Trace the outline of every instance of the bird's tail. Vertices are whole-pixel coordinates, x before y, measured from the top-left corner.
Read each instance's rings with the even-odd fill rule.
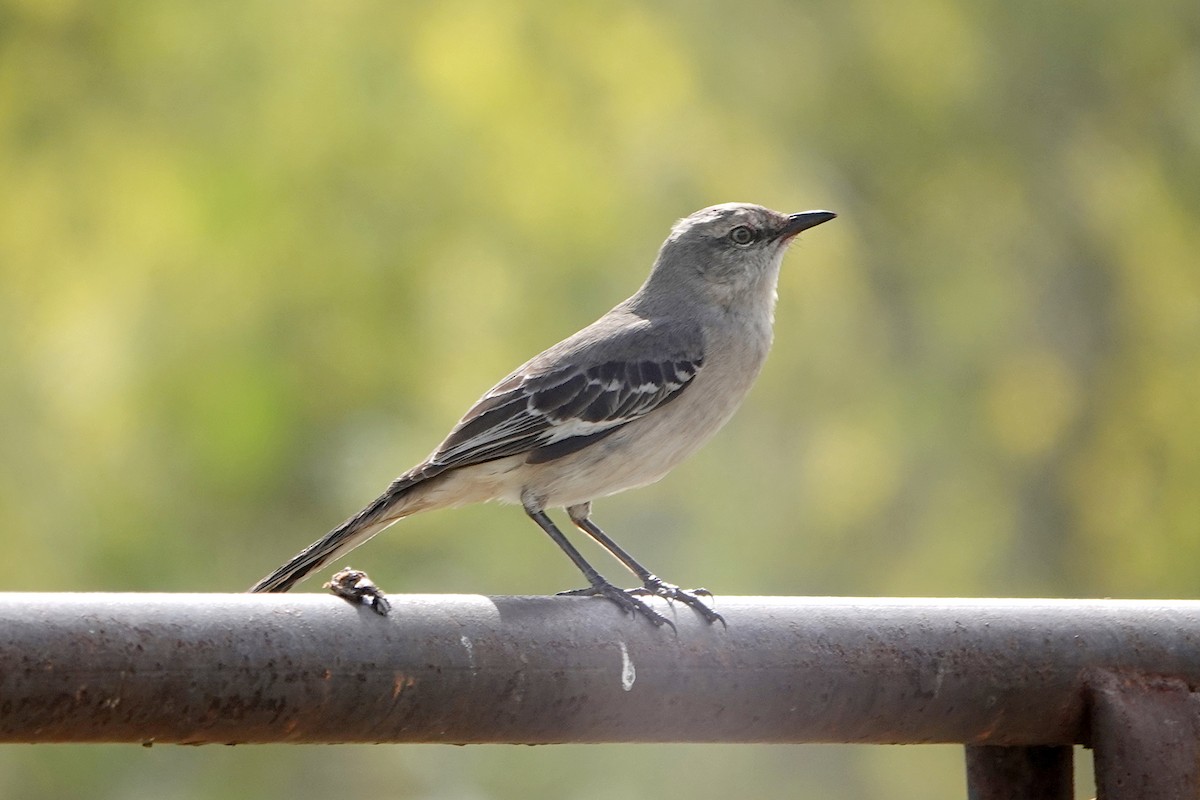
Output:
[[[423,481],[403,478],[393,483],[387,491],[352,517],[306,548],[289,561],[255,584],[249,591],[254,593],[271,592],[285,592],[310,574],[371,538],[404,516],[404,501],[412,489]]]

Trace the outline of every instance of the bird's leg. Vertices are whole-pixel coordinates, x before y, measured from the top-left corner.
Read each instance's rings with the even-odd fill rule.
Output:
[[[590,585],[589,588],[561,593],[565,595],[584,595],[604,597],[631,614],[644,616],[656,626],[667,625],[674,628],[673,623],[652,609],[644,602],[602,577],[584,558],[542,510],[526,506],[526,513],[543,529],[584,575]]]
[[[607,550],[633,573],[643,584],[642,588],[630,590],[634,593],[648,594],[682,602],[695,610],[710,623],[718,621],[725,625],[724,618],[701,600],[700,596],[713,596],[707,589],[700,588],[688,591],[664,581],[644,567],[594,523],[590,519],[590,502],[567,508],[572,523]]]

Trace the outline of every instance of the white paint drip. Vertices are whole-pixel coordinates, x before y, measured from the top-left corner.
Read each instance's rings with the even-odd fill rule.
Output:
[[[634,665],[630,657],[625,642],[619,642],[622,656],[621,682],[623,690],[629,692],[632,688],[636,678],[636,673]]]
[[[473,650],[473,644],[467,636],[463,635],[459,639],[466,650],[469,663],[472,669],[476,669]]]

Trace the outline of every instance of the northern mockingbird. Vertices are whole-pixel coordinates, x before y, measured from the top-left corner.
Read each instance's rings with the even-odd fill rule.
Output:
[[[252,592],[281,592],[404,517],[436,509],[495,500],[520,505],[582,571],[590,586],[570,593],[602,596],[658,625],[669,622],[635,595],[656,595],[688,604],[711,623],[721,618],[697,597],[706,590],[686,591],[665,582],[638,563],[589,519],[593,500],[657,481],[710,438],[733,415],[761,369],[771,344],[777,279],[784,252],[797,234],[836,217],[831,211],[812,211],[786,215],[755,205],[730,203],[705,208],[677,222],[661,248],[647,280],[637,292],[595,322],[518,367],[483,396],[425,461],[398,477],[377,499],[253,587]],[[565,508],[572,523],[607,550],[643,583],[628,592],[607,581],[589,564],[545,513],[551,508]]]

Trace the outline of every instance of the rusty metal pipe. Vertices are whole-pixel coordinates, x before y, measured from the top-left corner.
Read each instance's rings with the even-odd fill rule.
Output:
[[[1091,727],[1089,744],[1095,750],[1095,773],[1098,796],[1104,800],[1170,800],[1200,797],[1200,696],[1194,690],[1195,682],[1182,680],[1178,676],[1148,675],[1117,670],[1099,672],[1088,677],[1091,694],[1090,713]]]
[[[1069,746],[1031,747],[980,745],[967,745],[965,749],[968,793],[968,800],[1071,800],[1075,797],[1073,782],[1073,748]]]
[[[722,597],[717,603],[729,626],[707,625],[688,608],[658,605],[678,623],[678,634],[623,615],[609,603],[584,597],[393,596],[394,611],[386,618],[326,595],[48,594],[0,594],[0,742],[667,742],[952,742],[993,745],[1067,745],[1086,741],[1087,675],[1098,669],[1169,675],[1194,686],[1200,684],[1200,601],[1132,601],[797,598]]]

